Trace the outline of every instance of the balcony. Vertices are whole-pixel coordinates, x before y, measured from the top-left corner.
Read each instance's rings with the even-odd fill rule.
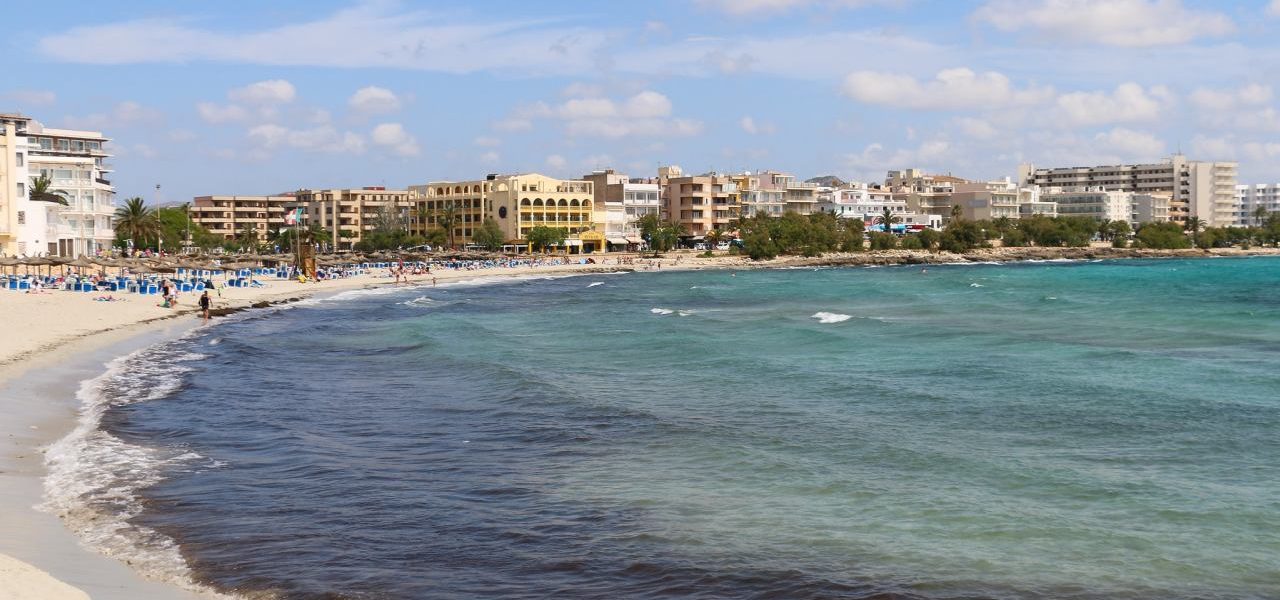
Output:
[[[112,185],[110,181],[106,179],[100,178],[95,178],[94,181],[95,182],[102,185],[110,186]]]

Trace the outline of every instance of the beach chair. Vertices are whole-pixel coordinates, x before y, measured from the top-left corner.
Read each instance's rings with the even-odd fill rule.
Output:
[[[27,280],[21,280],[18,284],[17,290],[21,291],[25,291],[30,290],[31,286],[31,282]]]

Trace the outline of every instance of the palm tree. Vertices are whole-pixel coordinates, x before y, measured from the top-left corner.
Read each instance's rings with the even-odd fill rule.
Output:
[[[875,218],[875,223],[884,225],[884,233],[892,233],[891,225],[902,220],[893,214],[892,209],[886,206],[881,214]]]
[[[435,217],[435,225],[444,230],[447,235],[449,245],[452,249],[455,245],[455,226],[459,221],[461,217],[459,207],[453,200],[445,200],[440,202],[439,207],[433,211],[429,211],[424,208],[419,211],[419,217],[425,232],[426,228],[427,218],[431,216]]]
[[[1267,219],[1270,213],[1265,206],[1258,206],[1253,212],[1252,214],[1258,227],[1261,227]]]
[[[48,202],[59,204],[63,206],[69,206],[69,202],[64,196],[66,192],[59,190],[55,190],[51,189],[52,182],[47,175],[41,175],[32,181],[30,186],[29,199],[33,201]]]
[[[1097,230],[1101,241],[1107,241],[1111,232],[1112,220],[1104,218],[1099,222]]]
[[[247,249],[256,252],[258,245],[258,233],[255,227],[251,224],[245,224],[236,237],[237,242],[241,245],[242,249]]]
[[[714,250],[716,245],[725,237],[725,234],[719,230],[714,229],[709,231],[705,234],[705,239],[708,243],[708,250]]]
[[[158,239],[160,231],[160,222],[155,209],[147,207],[144,200],[138,196],[126,200],[124,205],[117,209],[114,219],[114,226],[116,233],[126,239],[135,240],[135,246],[145,246],[147,241],[151,239]]]
[[[1000,216],[993,220],[993,225],[1002,238],[1007,233],[1013,229],[1012,219],[1007,216]]]
[[[1192,233],[1193,245],[1198,246],[1198,235],[1201,229],[1205,227],[1205,222],[1200,218],[1192,216],[1187,218],[1183,229]]]
[[[950,215],[953,220],[960,220],[963,215],[963,208],[960,204],[956,204],[951,207]]]

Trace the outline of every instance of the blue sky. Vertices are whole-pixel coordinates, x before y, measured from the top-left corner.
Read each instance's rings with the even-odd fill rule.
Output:
[[[659,164],[679,164],[689,171],[775,168],[806,177],[828,173],[863,180],[881,179],[887,169],[917,167],[974,178],[1013,176],[1020,161],[1052,166],[1160,159],[1180,149],[1194,159],[1240,161],[1241,182],[1280,182],[1280,95],[1279,0],[1230,3],[1192,0],[726,0],[414,2],[383,0],[185,3],[157,2],[104,3],[49,0],[8,7],[9,22],[41,25],[11,29],[5,53],[10,75],[0,86],[0,110],[19,110],[51,126],[99,129],[115,140],[115,179],[120,197],[139,195],[168,203],[206,194],[254,194],[321,186],[406,185],[434,180],[475,178],[489,172],[535,171],[573,177],[607,165],[634,175],[652,175]]]

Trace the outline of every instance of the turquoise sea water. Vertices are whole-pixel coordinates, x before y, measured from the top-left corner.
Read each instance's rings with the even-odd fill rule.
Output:
[[[1252,258],[838,269],[620,274],[353,294],[215,327],[132,360],[147,367],[104,384],[104,435],[170,458],[152,466],[164,476],[134,485],[143,507],[130,526],[178,542],[195,578],[221,589],[297,598],[664,597],[737,598],[1280,598],[1280,259]],[[124,469],[101,481],[102,490],[126,488],[131,475]],[[138,403],[138,389],[163,390]]]

